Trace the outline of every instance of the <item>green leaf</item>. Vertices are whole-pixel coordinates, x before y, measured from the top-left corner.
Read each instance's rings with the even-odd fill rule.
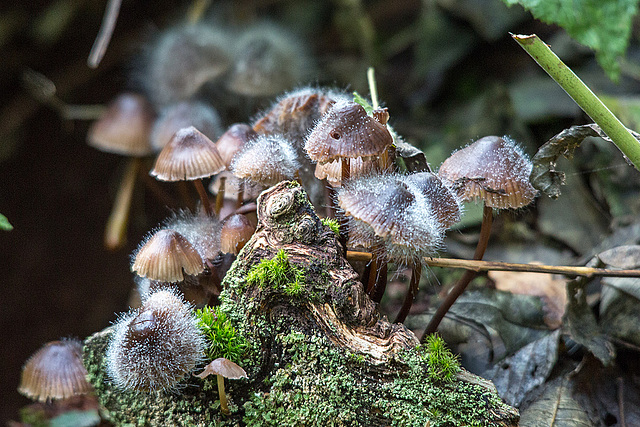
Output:
[[[619,58],[624,55],[630,39],[632,22],[638,8],[638,0],[502,0],[508,5],[519,4],[531,12],[534,17],[547,23],[560,25],[577,41],[595,50],[597,60],[610,77],[615,81],[619,78],[620,72]]]
[[[364,108],[368,115],[371,115],[373,111],[374,110],[372,105],[370,104],[368,100],[367,100],[358,93],[353,91],[354,101],[355,102],[359,104]]]
[[[9,231],[13,230],[13,226],[10,224],[8,220],[4,215],[0,214],[0,230],[4,230]]]

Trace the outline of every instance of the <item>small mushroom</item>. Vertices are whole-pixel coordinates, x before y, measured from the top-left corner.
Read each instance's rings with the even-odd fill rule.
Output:
[[[265,186],[272,186],[284,180],[290,180],[295,178],[300,167],[297,154],[290,141],[279,135],[262,135],[247,143],[242,151],[235,156],[231,166],[232,171],[236,177],[250,181]]]
[[[190,275],[196,275],[204,271],[204,265],[203,260],[199,254],[187,240],[179,233],[173,230],[163,229],[154,234],[137,252],[131,270],[141,277],[146,277],[152,280],[174,283],[184,281],[184,273]]]
[[[481,260],[488,245],[493,219],[493,209],[519,208],[532,203],[538,193],[528,180],[533,167],[531,162],[514,141],[506,137],[486,136],[455,152],[443,162],[438,172],[438,176],[449,182],[458,193],[463,201],[483,200],[483,215],[479,239],[473,256],[473,260]],[[477,273],[468,269],[447,295],[426,327],[423,338],[436,331],[441,320],[455,301],[463,292]]]
[[[203,379],[212,374],[216,374],[220,401],[220,408],[223,413],[230,416],[230,413],[226,396],[224,382],[224,378],[233,379],[248,378],[245,370],[235,363],[225,358],[217,358],[207,365],[200,374],[196,374],[199,378]]]
[[[226,219],[223,224],[220,236],[221,244],[221,249],[223,253],[230,253],[236,256],[249,240],[255,231],[255,227],[244,214],[233,214]]]
[[[193,181],[205,211],[209,216],[213,214],[208,196],[202,183],[202,179],[218,173],[225,169],[224,163],[214,143],[194,127],[190,126],[179,130],[175,133],[171,140],[162,150],[158,156],[150,174],[162,181]]]
[[[20,384],[17,390],[22,394],[34,400],[43,402],[58,399],[66,399],[73,396],[91,392],[92,388],[86,379],[87,372],[82,361],[82,345],[80,341],[75,339],[64,339],[60,341],[53,341],[46,344],[30,357],[23,367]]]
[[[141,166],[141,157],[147,156],[153,153],[149,140],[152,125],[155,118],[155,113],[150,103],[141,95],[133,93],[123,93],[116,97],[108,106],[106,111],[91,126],[87,135],[88,144],[101,151],[123,155],[129,157],[111,212],[106,225],[104,241],[107,248],[113,250],[120,248],[125,243],[127,223],[137,173]]]
[[[190,100],[169,105],[161,111],[159,116],[154,123],[150,139],[150,143],[155,151],[161,151],[164,147],[178,130],[192,126],[199,130],[208,138],[213,140],[219,136],[222,132],[221,120],[218,113],[215,108],[206,102]]]

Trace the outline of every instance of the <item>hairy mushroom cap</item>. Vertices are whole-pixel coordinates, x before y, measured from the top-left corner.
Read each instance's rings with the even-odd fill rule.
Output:
[[[331,107],[309,134],[304,147],[311,160],[320,163],[326,163],[341,158],[371,157],[379,155],[384,152],[387,147],[393,143],[393,139],[386,126],[369,116],[361,105],[350,101],[339,100]]]
[[[194,180],[209,177],[225,169],[224,163],[214,143],[194,127],[190,126],[179,130],[175,133],[171,140],[162,150],[158,156],[150,174],[163,181],[171,181]]]
[[[20,384],[17,390],[22,394],[34,400],[43,402],[55,399],[66,399],[73,396],[90,392],[92,388],[86,379],[87,372],[82,361],[82,343],[75,339],[62,339],[64,340],[48,342],[28,359],[23,367]]]
[[[403,261],[416,260],[433,253],[441,246],[444,229],[431,212],[429,202],[423,194],[404,183],[401,175],[384,174],[349,180],[337,193],[338,206],[349,216],[353,225],[354,241],[369,247],[376,241],[383,242],[389,259]]]
[[[532,169],[532,164],[514,141],[506,137],[486,136],[467,146],[455,152],[443,162],[438,172],[439,177],[451,183],[454,188],[459,188],[459,193],[464,202],[476,199],[482,199],[487,206],[500,209],[524,207],[535,199],[537,192],[528,179]]]
[[[404,178],[404,182],[410,185],[415,185],[418,191],[422,193],[426,198],[433,213],[443,228],[448,228],[460,221],[462,216],[462,203],[460,198],[436,175],[430,172],[420,172],[408,175]]]
[[[256,132],[263,134],[284,134],[291,138],[298,138],[302,140],[316,123],[338,99],[348,99],[345,94],[335,91],[309,87],[304,87],[285,94],[278,98],[268,111],[254,123],[253,127]]]
[[[234,158],[230,167],[236,177],[269,186],[274,185],[283,180],[290,180],[294,178],[296,173],[300,168],[300,164],[295,150],[290,142],[282,136],[278,135],[262,135],[257,138],[247,143],[243,149]]]
[[[154,123],[151,135],[151,144],[155,151],[161,151],[178,130],[192,126],[199,130],[207,137],[213,140],[219,136],[222,132],[221,120],[217,111],[210,104],[200,101],[195,101],[191,100],[181,102],[168,106],[161,111],[160,115]]]
[[[227,82],[227,88],[238,94],[255,97],[275,95],[291,88],[306,78],[311,61],[300,41],[277,26],[267,23],[260,23],[244,31],[239,37],[234,46],[235,57],[233,66]]]
[[[233,214],[224,221],[220,235],[221,251],[225,253],[230,253],[237,255],[244,246],[249,240],[255,231],[255,227],[244,214]]]
[[[121,316],[115,325],[112,337],[106,352],[107,372],[118,388],[142,391],[175,390],[179,381],[187,375],[204,357],[205,340],[197,324],[197,320],[191,311],[191,306],[183,302],[182,298],[174,291],[165,289],[153,293],[146,299],[141,307]]]
[[[213,259],[219,254],[220,248],[220,241],[221,223],[217,217],[207,215],[193,214],[188,211],[184,211],[176,214],[164,221],[162,228],[175,231],[184,237],[197,252],[203,260],[209,260]]]
[[[191,275],[196,275],[204,271],[203,259],[184,236],[174,230],[164,229],[155,233],[137,252],[131,270],[141,277],[146,277],[150,279],[165,282],[179,282],[184,280],[184,273]]]
[[[130,156],[149,156],[153,151],[149,141],[151,129],[155,116],[154,110],[147,100],[142,95],[131,93],[123,93],[118,96],[110,103],[102,116],[91,125],[87,137],[89,145],[102,151]]]
[[[215,80],[228,70],[231,64],[230,48],[231,43],[227,33],[208,24],[190,24],[176,27],[164,32],[147,50],[145,70],[139,75],[139,79],[146,88],[148,94],[156,105],[166,105],[188,99],[198,92],[204,84]]]
[[[217,358],[208,364],[202,373],[195,375],[200,378],[203,379],[210,375],[219,375],[225,378],[232,379],[248,378],[245,370],[235,363],[225,358]]]
[[[257,133],[249,125],[242,123],[236,123],[229,127],[216,142],[216,146],[227,168],[229,168],[233,158],[244,146],[249,141],[257,137]]]

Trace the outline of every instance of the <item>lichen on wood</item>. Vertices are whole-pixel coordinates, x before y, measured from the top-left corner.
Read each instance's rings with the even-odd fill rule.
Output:
[[[295,182],[283,182],[265,191],[258,200],[258,228],[226,275],[220,309],[251,345],[242,364],[250,378],[229,382],[228,394],[232,401],[230,417],[220,414],[214,382],[190,377],[179,394],[131,394],[113,389],[103,372],[102,357],[106,332],[96,334],[85,342],[85,362],[101,403],[116,423],[149,424],[163,416],[178,424],[188,419],[190,425],[209,425],[215,421],[230,425],[257,425],[301,426],[305,425],[434,426],[477,425],[516,426],[519,418],[517,410],[503,403],[490,382],[462,370],[448,380],[440,379],[429,370],[429,348],[420,345],[414,334],[401,324],[392,324],[379,314],[375,305],[365,293],[356,273],[347,262],[334,232],[320,221],[302,188]],[[246,280],[249,272],[264,260],[274,259],[283,250],[291,268],[305,273],[301,292],[291,296],[280,286],[266,286]]]

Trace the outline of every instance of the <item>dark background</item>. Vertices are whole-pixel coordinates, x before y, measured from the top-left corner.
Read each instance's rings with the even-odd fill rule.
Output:
[[[64,121],[56,112],[33,99],[23,88],[20,77],[27,67],[48,76],[57,86],[60,98],[71,104],[105,104],[123,89],[132,87],[129,78],[143,41],[184,16],[189,1],[124,1],[113,39],[102,64],[95,71],[85,66],[87,57],[101,22],[105,1],[69,0],[4,3],[0,8],[0,196],[0,210],[16,228],[9,232],[0,232],[0,307],[1,329],[0,424],[18,417],[18,409],[30,401],[16,393],[22,363],[45,342],[68,336],[83,338],[107,326],[126,307],[132,284],[128,257],[143,235],[170,212],[139,189],[135,196],[127,246],[111,253],[102,246],[102,235],[125,159],[98,151],[85,144],[88,121]],[[365,70],[372,63],[376,65],[380,96],[390,109],[393,125],[412,142],[432,152],[429,161],[437,165],[450,150],[485,134],[515,134],[531,153],[547,138],[570,125],[587,121],[571,102],[566,109],[529,122],[516,116],[496,100],[473,108],[475,96],[495,86],[495,99],[502,99],[501,87],[516,77],[544,75],[508,35],[507,30],[524,33],[536,32],[545,38],[558,34],[558,29],[539,23],[519,8],[509,9],[514,19],[491,35],[478,26],[493,26],[492,8],[506,9],[499,0],[485,0],[471,15],[455,11],[474,2],[449,2],[450,7],[414,0],[363,2],[359,11],[366,14],[375,30],[374,51],[368,53],[357,39],[356,11],[346,9],[343,2],[289,1],[265,0],[261,1],[213,2],[211,9],[215,17],[242,27],[264,16],[302,33],[317,64],[314,81],[367,92]],[[441,33],[440,50],[421,52],[418,21],[426,4],[447,18],[447,31],[457,31],[469,41],[453,60],[438,63],[437,56],[448,49],[450,39],[458,34]],[[596,84],[620,92],[602,74],[590,53],[570,44],[571,60],[596,74]],[[605,199],[595,197],[596,214],[594,236],[606,231],[611,219]],[[247,119],[236,110],[224,113],[227,122]],[[470,113],[460,113],[465,119],[452,119],[459,106],[468,106]],[[637,90],[637,82],[623,79],[624,90]],[[248,110],[266,106],[265,102],[255,101]],[[529,209],[535,217],[537,207]]]

